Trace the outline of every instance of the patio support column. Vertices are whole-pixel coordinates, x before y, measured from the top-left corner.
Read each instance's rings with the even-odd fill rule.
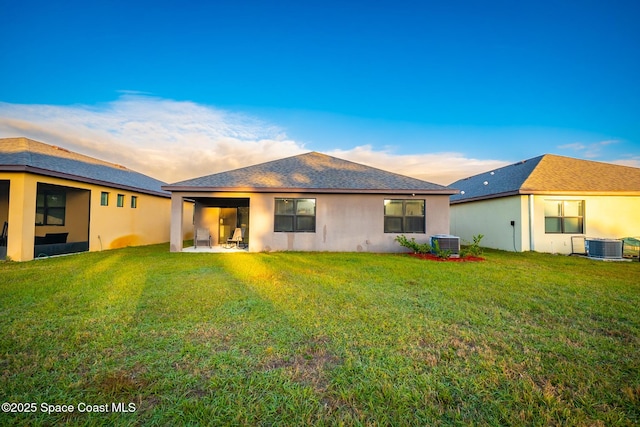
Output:
[[[530,252],[535,250],[534,238],[535,234],[534,221],[534,195],[530,194],[528,197],[529,213],[529,228],[530,248]]]
[[[184,198],[179,194],[173,192],[171,196],[171,212],[170,235],[170,252],[181,252],[183,248],[183,238],[184,234],[182,229],[183,221]]]
[[[7,256],[16,261],[25,261],[32,260],[34,256],[35,219],[36,203],[36,191],[37,184],[35,180],[24,174],[16,179],[12,179],[10,183],[8,227],[8,237]]]

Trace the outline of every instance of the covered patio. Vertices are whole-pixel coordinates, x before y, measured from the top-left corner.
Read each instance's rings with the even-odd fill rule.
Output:
[[[194,247],[194,246],[183,247],[182,252],[189,253],[248,253],[248,247],[236,247],[238,246],[225,247],[225,245],[215,245],[211,247],[203,246]]]
[[[170,252],[181,252],[184,248],[183,234],[185,216],[183,206],[187,201],[195,204],[192,230],[207,227],[203,244],[214,246],[228,241],[234,230],[241,228],[244,233],[243,243],[249,244],[249,252],[278,251],[399,252],[399,246],[395,240],[399,232],[429,235],[449,233],[449,196],[457,192],[450,188],[314,152],[308,153],[200,177],[163,186],[163,190],[170,192],[172,197]],[[391,216],[384,206],[392,202],[401,208],[402,227],[388,228]],[[405,206],[421,206],[419,213],[413,210],[405,211]]]
[[[248,252],[249,243],[249,197],[218,197],[214,195],[188,197],[194,204],[193,233],[198,229],[207,229],[210,237],[210,246],[200,241],[192,246],[180,248],[182,252],[199,253],[215,253]],[[241,230],[242,240],[240,245],[229,242],[237,228]]]

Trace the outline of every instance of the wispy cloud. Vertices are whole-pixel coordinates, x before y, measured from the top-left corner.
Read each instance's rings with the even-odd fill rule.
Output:
[[[370,145],[355,147],[349,150],[335,150],[325,153],[338,157],[386,170],[440,184],[447,185],[459,179],[507,165],[508,162],[497,160],[489,160],[473,159],[466,157],[461,153],[453,152],[447,152],[399,155],[389,151],[376,151]]]
[[[628,155],[621,159],[616,160],[611,162],[613,163],[625,166],[640,168],[640,156],[634,155]]]
[[[571,151],[577,155],[583,157],[592,159],[601,156],[603,150],[606,146],[619,143],[621,141],[615,140],[605,140],[597,142],[586,144],[585,143],[577,142],[558,146],[559,149]]]
[[[581,143],[577,142],[575,143],[565,144],[558,147],[559,148],[565,150],[570,150],[579,151],[583,150],[587,148],[587,146]]]
[[[577,142],[558,146],[558,148],[569,152],[568,155],[601,161],[606,161],[610,163],[633,167],[640,168],[640,156],[636,153],[615,151],[606,148],[615,145],[619,145],[618,149],[631,144],[626,144],[619,140],[613,139],[608,139],[597,142],[588,144]]]
[[[306,152],[314,148],[288,138],[285,129],[256,117],[191,102],[170,100],[127,92],[115,101],[95,106],[77,105],[69,106],[8,104],[0,102],[0,137],[24,136],[122,165],[168,182],[172,182],[227,170]],[[458,179],[504,165],[502,161],[470,159],[459,153],[446,152],[425,154],[399,155],[387,150],[378,151],[367,144],[350,149],[334,150],[326,153],[379,168],[442,184],[448,184]]]
[[[116,101],[98,106],[82,106],[19,105],[0,103],[0,136],[26,136],[43,142],[62,146],[71,150],[117,163],[169,182],[229,169],[280,157],[285,153],[297,154],[306,151],[302,145],[288,139],[282,130],[272,125],[251,117],[189,102],[182,102],[136,95],[124,95]]]

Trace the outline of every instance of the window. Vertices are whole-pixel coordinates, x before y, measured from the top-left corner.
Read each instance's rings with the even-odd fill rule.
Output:
[[[118,194],[117,197],[117,207],[122,207],[124,206],[124,202],[125,196],[122,194]]]
[[[425,200],[405,199],[407,200],[397,199],[385,199],[384,204],[384,233],[425,233]]]
[[[293,199],[275,198],[275,210],[274,231],[279,232],[315,232],[316,214],[316,199]]]
[[[101,206],[108,206],[109,202],[109,193],[107,192],[101,192]]]
[[[545,233],[583,234],[584,230],[584,200],[545,200]]]
[[[131,196],[131,208],[137,208],[137,201],[138,197],[136,196]]]
[[[63,191],[47,190],[39,190],[37,194],[36,209],[36,225],[65,225],[66,197],[66,193]]]

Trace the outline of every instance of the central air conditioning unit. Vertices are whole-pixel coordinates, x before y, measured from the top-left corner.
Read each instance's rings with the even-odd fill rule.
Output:
[[[430,241],[430,245],[435,248],[435,242],[439,242],[438,243],[440,250],[446,250],[452,252],[450,253],[457,256],[460,252],[460,238],[456,236],[444,234],[440,234],[431,236]]]
[[[623,249],[623,240],[609,239],[587,238],[585,241],[585,246],[587,254],[589,257],[605,259],[622,259]]]

